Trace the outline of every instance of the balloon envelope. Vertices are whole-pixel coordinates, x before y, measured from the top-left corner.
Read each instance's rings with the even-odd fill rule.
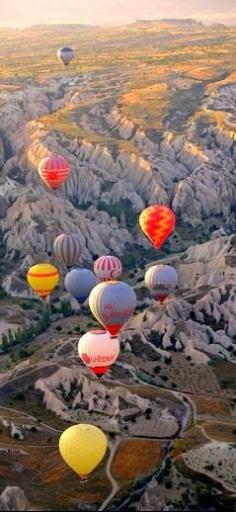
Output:
[[[41,160],[38,169],[39,174],[42,179],[51,189],[55,190],[61,186],[67,179],[69,175],[70,171],[70,167],[67,161],[62,157],[58,155],[54,154]]]
[[[46,263],[43,263],[34,265],[30,268],[27,274],[27,280],[31,288],[42,298],[46,298],[51,293],[58,283],[59,279],[59,273],[56,267],[50,264]]]
[[[68,47],[63,47],[58,50],[57,55],[58,59],[65,65],[67,66],[72,60],[74,57],[74,52],[72,48]]]
[[[92,289],[96,286],[97,282],[96,277],[93,272],[87,269],[83,269],[77,268],[78,269],[73,269],[66,275],[65,280],[65,287],[68,292],[82,305],[88,297]]]
[[[144,210],[141,214],[139,218],[139,223],[142,230],[149,240],[151,241],[155,248],[160,248],[175,228],[175,215],[172,210],[165,206],[156,205],[152,205]]]
[[[59,440],[59,450],[63,459],[69,467],[82,477],[84,477],[90,474],[102,460],[105,455],[107,448],[107,438],[101,430],[95,426],[87,424],[80,424],[70,427],[64,431]]]
[[[120,260],[116,257],[108,255],[104,255],[106,256],[102,256],[95,261],[94,266],[94,271],[98,278],[102,281],[112,280],[116,279],[121,275],[122,271],[122,265]]]
[[[73,266],[79,259],[82,253],[84,248],[84,244],[81,238],[76,234],[60,234],[54,241],[53,247],[55,255],[59,261],[65,264],[69,268]]]
[[[145,275],[145,282],[147,286],[154,294],[156,298],[162,302],[176,287],[178,283],[178,275],[175,269],[168,265],[157,265],[150,267],[147,271]]]
[[[103,330],[94,330],[87,333],[81,337],[79,341],[78,348],[79,355],[83,362],[98,376],[102,376],[110,367],[115,362],[119,355],[120,348],[118,338],[111,338],[108,332]]]
[[[137,301],[136,296],[132,288],[124,282],[112,281],[98,284],[92,291],[89,297],[89,305],[92,312],[96,319],[109,331],[111,335],[117,335],[117,334],[123,325],[133,313],[135,309]]]

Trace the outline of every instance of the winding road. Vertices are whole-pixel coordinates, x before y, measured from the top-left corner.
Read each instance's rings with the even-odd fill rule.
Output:
[[[106,469],[106,474],[108,478],[111,483],[112,489],[109,495],[98,510],[103,511],[112,500],[115,496],[119,490],[119,487],[116,481],[113,477],[111,473],[111,466],[114,456],[119,445],[121,440],[121,438],[117,438],[116,442],[112,445],[111,444],[109,445],[110,449],[110,454],[107,462]]]
[[[120,488],[116,481],[113,477],[111,473],[111,467],[113,459],[121,441],[122,437],[117,437],[115,442],[109,442],[110,453],[107,461],[105,471],[107,477],[111,484],[111,491],[98,510],[103,512],[112,501],[120,489]],[[135,369],[132,365],[128,364],[121,363],[121,366],[124,366],[130,373],[134,379],[144,386],[149,386],[156,389],[158,386],[151,384],[147,383],[137,376]],[[2,409],[2,411],[14,413],[35,423],[37,421],[36,418],[25,412],[23,413],[17,409],[0,406],[0,414]],[[0,443],[0,448],[5,447],[9,449],[26,448],[40,448],[47,449],[52,448],[52,445],[29,445],[29,446],[17,444],[4,444],[4,445]],[[189,405],[185,403],[186,407],[186,412],[185,417],[181,426],[181,433],[185,428],[188,422],[189,417],[191,413]],[[45,423],[40,423],[40,427],[44,427],[47,431],[56,433],[61,434],[63,431],[56,429]],[[171,390],[171,392],[182,402],[182,397],[180,393]],[[166,456],[164,458],[161,467],[164,465]],[[20,376],[13,379],[16,380],[22,378]],[[57,446],[55,444],[55,449]]]

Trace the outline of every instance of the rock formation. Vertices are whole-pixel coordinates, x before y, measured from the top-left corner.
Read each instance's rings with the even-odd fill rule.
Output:
[[[148,485],[145,492],[144,493],[141,498],[137,508],[138,511],[163,511],[167,510],[165,506],[165,503],[161,495],[157,481],[154,477]]]
[[[29,504],[27,499],[23,491],[18,487],[13,487],[7,486],[0,496],[0,511],[21,511],[21,512],[29,510]]]

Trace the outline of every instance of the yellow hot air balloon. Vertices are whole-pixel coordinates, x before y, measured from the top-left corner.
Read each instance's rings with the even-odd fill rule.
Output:
[[[59,440],[59,450],[62,457],[68,466],[72,469],[79,475],[81,479],[85,479],[96,467],[102,460],[105,455],[107,448],[107,439],[105,435],[98,427],[88,424],[80,424],[70,427],[64,431]]]
[[[56,267],[48,263],[41,263],[33,266],[29,269],[27,276],[27,280],[31,288],[44,300],[51,293],[58,283],[59,279],[59,273]]]

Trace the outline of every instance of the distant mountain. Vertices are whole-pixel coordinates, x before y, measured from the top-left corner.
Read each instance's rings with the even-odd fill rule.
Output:
[[[33,25],[29,28],[32,30],[38,31],[47,30],[52,28],[53,26],[53,30],[58,31],[56,32],[68,30],[71,31],[86,30],[95,29],[99,27],[94,25],[73,24],[39,24],[37,25]]]
[[[166,19],[146,20],[137,20],[136,23],[149,24],[157,23],[164,24],[168,24],[183,26],[203,26],[203,23],[194,19],[190,18],[182,19],[174,19],[170,18],[172,19]]]

